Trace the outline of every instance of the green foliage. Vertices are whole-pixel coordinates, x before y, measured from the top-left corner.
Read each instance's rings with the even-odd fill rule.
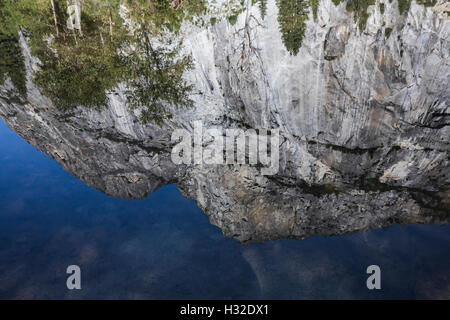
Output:
[[[436,5],[437,4],[437,0],[416,0],[417,4],[420,4],[426,7],[432,7]]]
[[[367,12],[368,7],[375,4],[375,0],[349,0],[347,3],[346,9],[349,11],[354,12],[354,16],[355,22],[358,22],[359,28],[361,32],[365,30],[367,22],[369,15]]]
[[[150,22],[158,31],[167,30],[171,32],[178,32],[184,20],[192,21],[193,17],[201,14],[206,11],[206,4],[205,0],[174,0],[125,0],[125,2],[130,9],[133,20],[139,23],[147,24]],[[175,8],[171,7],[174,2]]]
[[[278,19],[283,42],[286,48],[291,55],[297,55],[301,46],[306,29],[306,21],[308,18],[308,14],[309,2],[306,0],[277,0],[277,4],[279,8],[279,14]]]
[[[193,104],[189,97],[189,93],[193,88],[183,80],[184,71],[192,67],[192,63],[190,57],[179,57],[179,50],[181,43],[175,44],[167,44],[163,46],[157,46],[152,43],[152,39],[158,35],[158,28],[155,29],[151,24],[146,23],[145,16],[153,14],[144,9],[134,13],[145,20],[135,26],[133,35],[128,39],[129,43],[126,47],[126,53],[122,57],[122,61],[127,67],[127,72],[129,75],[128,83],[131,88],[127,91],[127,95],[131,108],[143,108],[141,118],[144,123],[151,122],[162,123],[164,118],[170,118],[170,114],[166,107],[167,104],[177,107],[191,107]]]
[[[183,73],[192,66],[191,59],[180,54],[180,42],[170,43],[168,34],[178,34],[184,21],[199,22],[197,18],[208,10],[206,0],[34,0],[0,0],[0,85],[9,77],[21,96],[26,96],[25,64],[17,41],[20,29],[27,35],[32,52],[41,62],[40,70],[35,75],[34,81],[49,98],[60,108],[66,110],[81,106],[92,108],[102,108],[108,104],[108,93],[115,89],[120,82],[128,85],[127,97],[131,108],[142,108],[142,120],[160,122],[169,115],[166,106],[187,107],[193,105],[188,93],[193,89],[183,79]],[[297,55],[304,39],[309,11],[316,20],[319,0],[276,0],[279,11],[278,19],[283,42],[290,55]],[[347,0],[346,9],[352,11],[361,31],[365,29],[368,17],[367,10],[369,6],[375,4],[375,0]],[[67,7],[73,1],[82,2],[81,30],[72,30],[67,27],[68,14]],[[239,7],[230,10],[228,19],[231,24],[235,24],[239,15],[246,9],[246,2],[242,0]],[[252,0],[252,4],[258,5],[263,20],[267,13],[267,0]],[[399,10],[403,15],[409,8],[412,0],[399,0]],[[431,7],[437,0],[417,0],[419,4]],[[392,30],[386,27],[385,34],[388,39]],[[218,21],[214,16],[210,21],[212,26]],[[345,0],[332,0],[336,6]],[[126,8],[126,13],[119,13],[122,6]],[[383,14],[385,8],[382,3],[380,9]],[[335,57],[325,57],[329,61]]]
[[[231,25],[235,25],[237,22],[238,14],[235,14],[230,16],[229,15],[228,20]]]
[[[390,36],[392,32],[392,28],[386,28],[385,31],[385,36],[387,40]]]
[[[280,31],[282,34],[282,39],[285,46],[291,55],[297,55],[301,46],[306,30],[306,22],[309,17],[309,11],[310,7],[314,20],[317,20],[317,15],[319,3],[320,0],[276,0],[279,10],[278,21],[280,25]]]
[[[65,2],[55,0],[56,14],[59,19],[57,36],[55,26],[49,28],[48,32],[53,31],[53,40],[50,44],[38,45],[33,46],[34,51],[41,61],[41,69],[35,76],[35,82],[41,87],[43,91],[59,108],[67,110],[80,106],[91,108],[99,108],[106,107],[108,103],[107,92],[115,88],[118,82],[124,80],[123,75],[127,67],[122,65],[118,52],[127,32],[121,27],[121,20],[117,13],[119,1],[86,1],[82,10],[82,31],[68,30],[66,23],[68,17]]]
[[[50,1],[40,0],[2,0],[0,3],[0,33],[12,36],[17,36],[20,27],[27,29],[35,29],[38,31],[42,31],[43,27],[48,21],[48,13],[50,9]]]
[[[167,58],[167,56],[176,56],[176,51],[163,48],[152,48],[151,44],[147,43],[147,52],[139,51],[132,55],[126,57],[132,67],[129,71],[133,73],[133,78],[129,83],[132,89],[127,91],[127,95],[131,108],[139,108],[143,107],[141,118],[144,123],[151,122],[155,122],[161,124],[164,118],[170,118],[171,114],[166,109],[167,104],[177,107],[191,107],[193,102],[189,97],[189,93],[193,88],[185,82],[182,77],[185,69],[191,67],[191,61],[189,57],[173,60]]]
[[[19,32],[20,28],[31,29],[35,30],[35,36],[31,40],[34,44],[43,43],[42,36],[40,41],[37,41],[37,35],[43,35],[43,31],[48,20],[46,14],[49,9],[49,3],[42,0],[1,0],[0,5],[0,84],[4,83],[6,76],[10,78],[13,84],[21,96],[26,97],[26,80],[24,60],[19,44]],[[41,16],[37,14],[41,12],[46,13]],[[35,17],[32,19],[29,17]]]
[[[231,25],[235,25],[240,14],[245,11],[246,7],[245,2],[244,0],[241,0],[239,6],[232,9],[230,13],[231,13],[227,18],[229,22]],[[252,4],[256,3],[254,1],[256,0],[252,0]]]
[[[111,46],[98,44],[100,40],[94,41],[90,41],[86,38],[79,42],[79,46],[68,47],[61,45],[56,45],[58,56],[48,48],[45,53],[41,55],[42,67],[40,72],[35,75],[35,81],[43,90],[46,95],[60,108],[65,109],[70,109],[78,106],[82,106],[90,108],[99,108],[106,107],[108,103],[107,91],[112,90],[122,78],[122,74],[126,71],[126,66],[120,64],[120,57],[111,49],[115,46]]]
[[[81,106],[92,108],[102,108],[108,105],[108,93],[116,88],[119,82],[128,85],[127,97],[131,108],[143,108],[142,117],[143,122],[154,121],[160,123],[170,114],[164,106],[188,107],[193,104],[188,95],[192,88],[183,81],[183,72],[192,66],[189,57],[180,56],[179,52],[180,44],[165,43],[170,49],[155,48],[153,42],[164,40],[163,34],[178,32],[183,21],[205,11],[204,0],[169,1],[165,0],[82,0],[81,30],[71,30],[67,28],[67,0],[15,0],[3,0],[0,4],[0,51],[2,59],[0,65],[0,83],[3,83],[6,75],[10,77],[15,85],[21,92],[25,91],[25,73],[21,53],[17,46],[17,36],[20,28],[27,31],[33,53],[41,62],[40,70],[35,75],[34,81],[55,104],[59,108],[66,110]],[[126,6],[128,13],[125,22],[119,11],[121,5]],[[141,41],[144,34],[146,41]]]
[[[263,20],[264,20],[267,13],[267,0],[258,0],[257,3],[258,1],[261,16]]]
[[[364,30],[366,26],[368,17],[367,8],[371,5],[375,4],[375,0],[348,0],[346,6],[347,10],[355,13],[355,21],[359,22],[360,31]],[[410,8],[412,0],[398,0],[398,4],[399,12],[402,15],[408,12]],[[430,7],[436,5],[437,0],[416,0],[417,4],[418,4]],[[385,11],[385,4],[381,3],[380,6],[380,11],[383,15]],[[336,6],[346,0],[332,0]],[[389,3],[392,3],[392,0],[389,0]]]
[[[0,85],[3,85],[6,78],[9,77],[15,87],[22,96],[26,96],[26,88],[25,67],[23,59],[21,50],[17,38],[10,35],[0,34]]]
[[[405,14],[403,13],[408,12],[411,4],[411,0],[398,0],[398,6],[400,14]]]
[[[310,4],[312,11],[314,20],[316,21],[317,19],[317,15],[319,3],[320,0],[310,0]]]
[[[335,6],[337,6],[344,1],[346,0],[332,0],[332,2],[333,2]]]
[[[401,14],[407,13],[409,11],[411,4],[412,0],[398,0],[398,6],[400,15]],[[436,5],[437,1],[438,0],[416,0],[417,4],[423,5],[423,6],[427,7],[431,7]]]

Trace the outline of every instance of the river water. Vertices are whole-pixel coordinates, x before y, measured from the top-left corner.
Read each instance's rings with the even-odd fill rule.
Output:
[[[281,240],[245,246],[223,236],[220,229],[210,224],[207,218],[192,200],[185,199],[174,185],[164,186],[143,201],[129,201],[112,198],[86,185],[65,171],[55,162],[27,143],[12,131],[0,119],[0,299],[7,299],[233,299],[309,299],[450,298],[450,226],[426,225],[395,226],[384,229],[333,237],[313,237],[302,241]],[[368,290],[366,286],[366,267],[376,264],[381,268],[381,290]],[[81,290],[68,290],[66,286],[66,270],[69,265],[78,265],[81,269]]]

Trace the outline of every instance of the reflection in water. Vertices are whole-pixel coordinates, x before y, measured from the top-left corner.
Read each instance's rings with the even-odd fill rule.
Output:
[[[208,219],[192,201],[183,198],[174,185],[165,186],[143,201],[127,201],[109,197],[72,177],[51,160],[25,142],[0,121],[0,298],[220,298],[273,298],[277,299],[306,298],[450,298],[450,226],[423,225],[396,226],[386,229],[333,237],[314,237],[303,241],[283,240],[245,246],[222,236],[220,229],[209,224]],[[66,278],[65,269],[69,264],[79,264],[82,270],[82,290],[70,292],[65,287]],[[382,271],[382,291],[373,292],[366,289],[366,267],[371,264],[379,264]]]

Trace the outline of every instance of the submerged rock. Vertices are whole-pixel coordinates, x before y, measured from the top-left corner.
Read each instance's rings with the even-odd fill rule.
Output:
[[[434,8],[421,6],[413,2],[407,15],[399,15],[396,1],[384,3],[382,12],[378,6],[370,6],[365,30],[361,31],[344,4],[335,6],[331,0],[322,0],[317,7],[317,19],[308,19],[302,44],[297,55],[292,55],[283,45],[277,19],[278,9],[275,1],[268,1],[263,20],[256,5],[239,15],[234,24],[225,19],[205,29],[187,25],[183,28],[184,50],[192,55],[195,67],[185,75],[195,87],[192,97],[195,103],[194,109],[172,109],[174,117],[162,125],[144,124],[139,120],[139,110],[128,109],[123,86],[109,94],[109,108],[102,111],[79,108],[70,112],[59,111],[30,80],[38,66],[23,35],[21,41],[27,73],[27,99],[11,98],[14,87],[8,79],[1,88],[0,115],[10,127],[30,143],[55,160],[66,170],[89,185],[112,196],[128,199],[142,199],[164,184],[176,184],[186,197],[194,199],[213,224],[219,226],[225,235],[246,243],[282,238],[302,239],[314,235],[332,235],[410,223],[448,223],[450,219],[450,63],[449,20]],[[171,161],[172,132],[180,127],[193,132],[193,123],[199,119],[205,128],[280,129],[280,164],[277,174],[262,176],[258,167],[221,165],[176,165]]]

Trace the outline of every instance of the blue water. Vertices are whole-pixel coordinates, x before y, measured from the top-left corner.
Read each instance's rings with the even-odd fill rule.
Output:
[[[118,298],[129,299],[305,299],[316,298],[337,299],[360,298],[450,298],[450,226],[423,225],[395,226],[386,229],[333,237],[314,237],[303,241],[283,240],[245,246],[222,236],[220,229],[209,224],[208,219],[192,200],[184,199],[175,185],[165,186],[143,201],[129,201],[112,198],[86,185],[66,172],[55,162],[27,143],[12,131],[0,119],[0,299],[114,299]],[[81,290],[69,291],[66,286],[66,267],[73,264],[81,266]],[[366,267],[373,264],[381,267],[381,290],[368,290],[366,286]]]

